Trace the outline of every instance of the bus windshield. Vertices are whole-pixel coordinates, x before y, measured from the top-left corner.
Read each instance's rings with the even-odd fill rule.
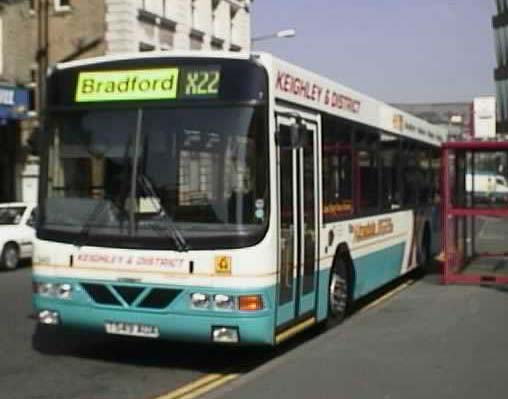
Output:
[[[55,240],[71,241],[79,245],[102,245],[120,247],[174,249],[228,248],[252,245],[261,239],[267,229],[268,209],[268,175],[266,110],[264,106],[200,106],[189,107],[67,111],[54,114],[51,118],[50,129],[51,135],[48,150],[48,178],[44,208],[39,234]]]

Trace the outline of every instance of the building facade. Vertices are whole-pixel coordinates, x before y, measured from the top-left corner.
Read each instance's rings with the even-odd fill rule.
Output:
[[[470,137],[473,133],[473,102],[458,102],[456,103],[438,103],[394,104],[394,106],[429,122],[447,129],[450,138],[459,138]]]
[[[497,66],[494,72],[494,76],[496,88],[497,106],[497,131],[501,133],[508,133],[508,0],[496,0],[497,8],[497,15],[494,16],[492,21],[494,32]]]
[[[250,51],[250,14],[251,0],[19,0],[0,2],[0,163],[0,202],[19,200],[34,202],[37,196],[38,159],[33,150],[30,139],[34,128],[38,126],[37,111],[37,91],[38,61],[41,54],[38,43],[40,7],[48,7],[48,39],[47,58],[50,66],[59,62],[105,55],[143,51],[194,50]],[[25,104],[2,104],[2,86],[8,90],[16,90],[15,99],[26,98]],[[12,116],[6,123],[2,116],[2,106],[14,107],[18,113],[5,113]],[[22,105],[25,109],[19,114]]]

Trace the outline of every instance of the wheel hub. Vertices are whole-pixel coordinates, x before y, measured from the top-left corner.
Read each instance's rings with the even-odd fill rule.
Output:
[[[344,313],[346,308],[347,302],[347,284],[345,279],[335,273],[334,273],[331,280],[329,296],[330,302],[330,310],[333,315],[339,315]]]

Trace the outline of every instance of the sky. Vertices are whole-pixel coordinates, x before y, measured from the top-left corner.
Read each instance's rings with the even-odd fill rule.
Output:
[[[252,6],[252,37],[271,33],[288,28],[295,28],[298,34],[293,38],[260,41],[255,44],[254,50],[270,52],[284,59],[311,70],[373,97],[390,103],[449,102],[471,101],[473,97],[481,95],[495,95],[493,72],[495,65],[494,33],[492,27],[492,16],[496,13],[495,0],[254,0]]]

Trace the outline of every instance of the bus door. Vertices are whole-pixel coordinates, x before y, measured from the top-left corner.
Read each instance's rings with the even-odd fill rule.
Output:
[[[301,133],[304,138],[298,146],[283,146],[279,138],[277,149],[279,197],[279,279],[277,325],[280,326],[300,317],[310,316],[315,312],[316,304],[316,293],[318,277],[318,229],[317,150],[317,125],[313,122],[299,121],[302,126]],[[289,137],[291,126],[297,122],[294,117],[277,115],[278,137]]]

